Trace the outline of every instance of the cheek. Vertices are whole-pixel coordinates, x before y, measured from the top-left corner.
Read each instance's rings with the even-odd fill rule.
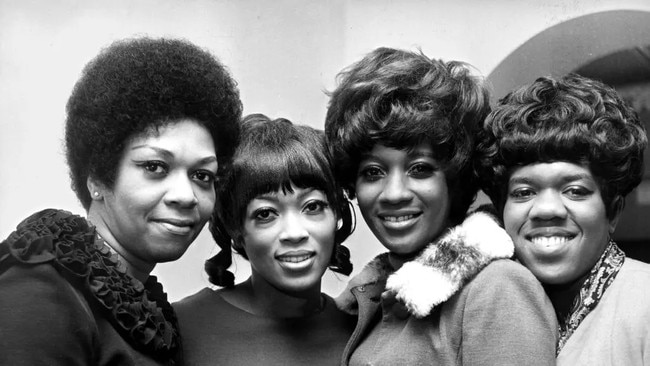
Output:
[[[319,226],[318,224],[314,225],[314,234],[322,248],[330,250],[333,248],[336,228],[337,222],[333,215],[332,217],[325,222],[322,222]]]
[[[216,201],[216,195],[213,189],[210,191],[203,191],[197,194],[199,210],[201,217],[206,220],[212,215]]]
[[[514,236],[518,230],[518,229],[525,218],[525,210],[518,205],[514,205],[507,202],[504,206],[503,215],[504,227],[506,231],[510,236]]]
[[[243,238],[243,246],[251,264],[251,265],[256,266],[257,263],[262,263],[268,260],[272,256],[269,244],[270,238],[263,231],[259,231],[252,235],[248,235]]]
[[[380,184],[370,184],[365,182],[363,183],[357,183],[355,187],[357,201],[360,207],[362,206],[367,207],[371,205],[377,198],[381,190]]]

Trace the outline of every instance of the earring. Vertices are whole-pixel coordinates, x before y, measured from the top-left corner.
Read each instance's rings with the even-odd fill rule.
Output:
[[[93,193],[94,197],[99,197],[99,192],[96,191]]]

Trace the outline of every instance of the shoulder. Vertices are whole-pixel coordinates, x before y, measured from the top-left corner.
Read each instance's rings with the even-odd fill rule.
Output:
[[[621,298],[620,300],[631,304],[650,304],[650,287],[647,286],[650,281],[650,264],[638,261],[630,258],[626,258],[619,272],[605,294],[609,293],[614,293]],[[648,312],[650,314],[650,306],[647,306]]]
[[[219,303],[220,297],[216,295],[216,291],[208,287],[206,287],[194,294],[186,297],[172,304],[179,318],[183,318],[203,309],[215,306],[215,303]]]
[[[539,283],[531,272],[524,266],[515,260],[507,259],[498,259],[491,262],[480,271],[475,278],[474,281],[492,281],[497,277],[503,280],[514,280],[528,282]]]
[[[623,286],[628,287],[638,293],[646,293],[650,294],[650,289],[647,285],[650,280],[650,264],[639,261],[630,258],[626,258],[622,266],[613,283],[618,285],[619,287]]]
[[[465,287],[462,292],[469,296],[481,296],[505,298],[518,298],[530,300],[542,301],[546,299],[545,292],[541,284],[528,269],[516,261],[508,259],[499,259],[490,263],[479,272]]]
[[[5,270],[0,277],[0,322],[3,334],[1,344],[12,352],[0,354],[0,364],[28,364],[32,362],[50,362],[57,365],[56,360],[62,360],[61,354],[65,354],[64,363],[73,364],[90,362],[99,341],[99,329],[94,314],[82,294],[72,286],[50,264],[39,264],[35,265],[15,265]],[[34,354],[34,350],[38,350],[38,354]]]
[[[2,308],[8,308],[13,311],[28,311],[32,312],[43,311],[49,312],[48,316],[61,312],[60,316],[65,317],[66,315],[75,314],[70,318],[90,320],[93,316],[87,302],[80,292],[61,275],[54,266],[48,263],[29,265],[14,265],[6,269],[0,276],[0,303]],[[10,304],[24,303],[25,307],[21,308],[16,307],[12,309]]]
[[[385,282],[389,275],[393,271],[388,260],[388,253],[384,253],[379,255],[365,265],[363,269],[349,281],[344,291],[335,298],[334,301],[340,310],[349,314],[357,314],[359,302],[353,291],[356,288],[361,289],[364,295],[371,296],[376,295],[375,291],[380,293],[384,290]],[[366,288],[372,288],[372,291],[366,291]]]
[[[650,264],[643,262],[627,257],[626,257],[621,270],[622,271],[628,272],[638,276],[646,277],[650,276]]]

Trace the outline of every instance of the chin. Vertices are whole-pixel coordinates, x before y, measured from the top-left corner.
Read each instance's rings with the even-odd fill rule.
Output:
[[[152,258],[155,263],[162,263],[171,262],[177,260],[182,257],[182,256],[187,250],[189,246],[182,246],[184,247],[173,248],[169,248],[169,250],[161,251],[152,254]]]
[[[392,253],[402,256],[409,256],[419,252],[423,249],[425,245],[414,245],[411,241],[407,241],[403,243],[389,242],[391,243],[382,243],[384,247]]]
[[[282,287],[284,292],[291,293],[300,293],[314,288],[320,285],[320,281],[316,281],[309,279],[301,281],[293,281],[292,283],[288,283]]]

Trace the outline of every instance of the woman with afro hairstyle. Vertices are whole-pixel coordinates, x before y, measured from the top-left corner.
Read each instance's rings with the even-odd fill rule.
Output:
[[[550,365],[554,362],[556,324],[551,305],[535,277],[521,265],[509,259],[513,252],[512,241],[491,214],[483,211],[465,214],[477,193],[477,181],[473,178],[472,159],[475,149],[475,138],[489,109],[488,92],[481,79],[471,74],[470,66],[461,62],[430,59],[425,54],[380,47],[339,74],[339,84],[332,93],[325,126],[328,143],[332,150],[338,179],[352,197],[356,197],[362,215],[371,230],[388,252],[378,256],[350,281],[348,287],[337,299],[338,306],[349,312],[358,314],[358,323],[342,357],[342,365]]]
[[[271,120],[263,114],[246,116],[242,124],[242,140],[220,186],[216,209],[210,228],[221,251],[206,262],[205,268],[213,284],[225,288],[218,290],[207,288],[174,304],[178,312],[187,365],[335,365],[354,327],[355,318],[338,310],[332,298],[321,292],[321,278],[328,267],[333,271],[347,275],[352,271],[348,249],[341,245],[354,229],[351,206],[334,179],[323,132],[307,126],[295,125],[285,119]],[[231,264],[231,247],[250,262],[252,276],[242,283],[234,284],[234,275],[226,270]]]
[[[139,38],[119,41],[106,48],[86,66],[68,101],[65,141],[72,186],[87,213],[87,218],[56,209],[43,210],[22,221],[8,238],[0,243],[0,365],[173,365],[179,357],[180,340],[175,314],[161,286],[150,273],[156,264],[178,259],[194,240],[210,217],[215,203],[215,178],[219,170],[231,157],[239,137],[239,121],[242,109],[236,84],[222,64],[209,53],[184,40]]]
[[[650,265],[626,257],[609,235],[614,232],[627,195],[640,183],[643,175],[643,153],[647,143],[646,131],[635,113],[610,86],[574,74],[561,78],[543,77],[503,98],[486,120],[477,167],[485,190],[492,199],[503,218],[506,230],[513,239],[517,259],[532,271],[542,284],[554,307],[559,324],[558,365],[650,365]]]

